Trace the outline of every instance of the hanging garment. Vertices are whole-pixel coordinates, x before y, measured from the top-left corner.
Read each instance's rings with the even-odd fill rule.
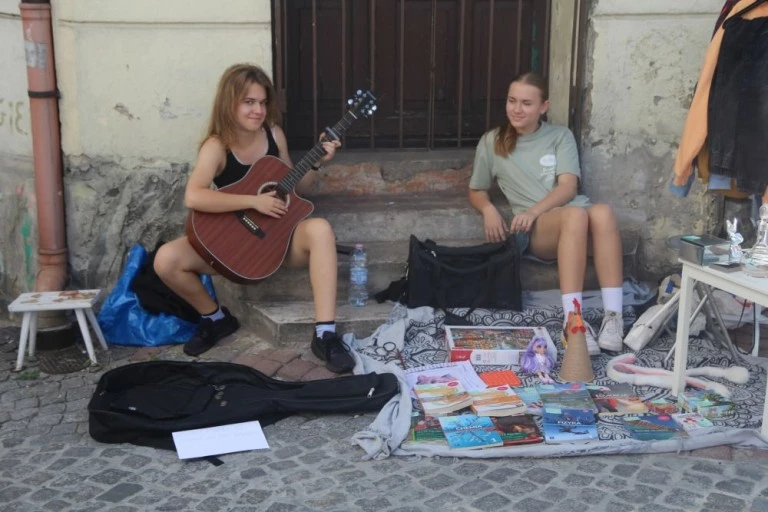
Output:
[[[768,147],[766,143],[768,128],[768,17],[748,20],[736,15],[724,23],[724,33],[712,84],[708,105],[710,172],[735,178],[740,189],[751,192],[762,192],[768,180],[765,171],[768,160]]]
[[[708,156],[707,151],[701,151],[705,144],[708,128],[707,122],[708,106],[711,85],[718,58],[724,30],[721,26],[716,32],[708,48],[698,81],[697,86],[684,128],[674,166],[674,177],[673,184],[682,186],[686,184],[693,171],[693,164],[698,154]],[[752,19],[768,17],[768,2],[756,7],[744,15],[744,19]],[[756,0],[741,0],[733,6],[727,15],[728,19],[754,4]],[[700,178],[707,180],[709,173],[706,166],[706,175],[703,174],[700,161]],[[733,198],[739,195],[726,194]],[[740,195],[745,198],[749,193]]]

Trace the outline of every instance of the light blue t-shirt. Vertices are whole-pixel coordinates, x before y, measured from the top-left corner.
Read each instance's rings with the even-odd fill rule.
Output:
[[[572,174],[581,177],[577,146],[574,137],[567,127],[542,123],[537,131],[519,137],[515,149],[505,157],[498,156],[494,151],[494,144],[498,128],[484,134],[478,143],[473,168],[473,172],[469,185],[472,190],[489,190],[495,180],[509,202],[514,215],[527,210],[543,199],[556,185],[556,177],[562,174]],[[583,195],[577,195],[567,205],[572,206],[590,206],[589,199]]]

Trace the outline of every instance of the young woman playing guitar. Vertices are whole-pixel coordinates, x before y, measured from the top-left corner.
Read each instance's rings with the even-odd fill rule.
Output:
[[[266,216],[279,218],[287,212],[287,204],[273,191],[254,195],[232,194],[213,189],[211,185],[221,188],[242,179],[255,161],[266,155],[278,157],[292,168],[285,135],[278,124],[280,117],[275,90],[269,78],[261,68],[248,64],[236,64],[227,69],[219,81],[207,133],[200,147],[197,160],[186,185],[185,206],[196,211],[216,213],[254,209]],[[284,264],[291,267],[308,267],[314,299],[316,326],[312,342],[312,352],[325,361],[328,370],[339,373],[350,371],[354,365],[353,359],[336,333],[335,318],[337,267],[335,236],[330,224],[322,218],[309,218],[300,222],[293,233]],[[159,249],[153,267],[164,283],[196,309],[202,317],[195,335],[183,347],[187,355],[198,356],[211,348],[221,339],[240,328],[237,319],[211,299],[201,283],[200,274],[216,274],[215,270],[194,250],[187,237],[183,236],[165,244]],[[319,163],[330,161],[341,142],[333,140],[321,143],[325,153]],[[306,174],[296,186],[298,192],[308,190],[314,178],[311,172]]]

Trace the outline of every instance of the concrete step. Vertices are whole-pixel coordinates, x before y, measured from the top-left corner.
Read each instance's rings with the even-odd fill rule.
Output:
[[[292,346],[303,343],[309,344],[314,331],[314,304],[310,301],[296,301],[292,302],[262,303],[245,302],[240,304],[242,312],[239,313],[239,320],[258,336],[270,341],[279,346]],[[353,332],[358,339],[367,337],[388,318],[394,306],[390,303],[378,304],[372,300],[364,307],[354,307],[340,302],[337,306],[337,330],[341,333]]]

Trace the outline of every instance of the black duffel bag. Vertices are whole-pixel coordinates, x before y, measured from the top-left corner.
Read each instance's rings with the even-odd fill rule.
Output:
[[[438,308],[477,308],[522,310],[522,292],[520,276],[520,252],[514,237],[509,237],[503,242],[461,247],[440,246],[431,240],[421,241],[411,234],[406,275],[401,279],[390,284],[389,288],[375,296],[378,301],[393,300],[412,308],[427,306]]]

